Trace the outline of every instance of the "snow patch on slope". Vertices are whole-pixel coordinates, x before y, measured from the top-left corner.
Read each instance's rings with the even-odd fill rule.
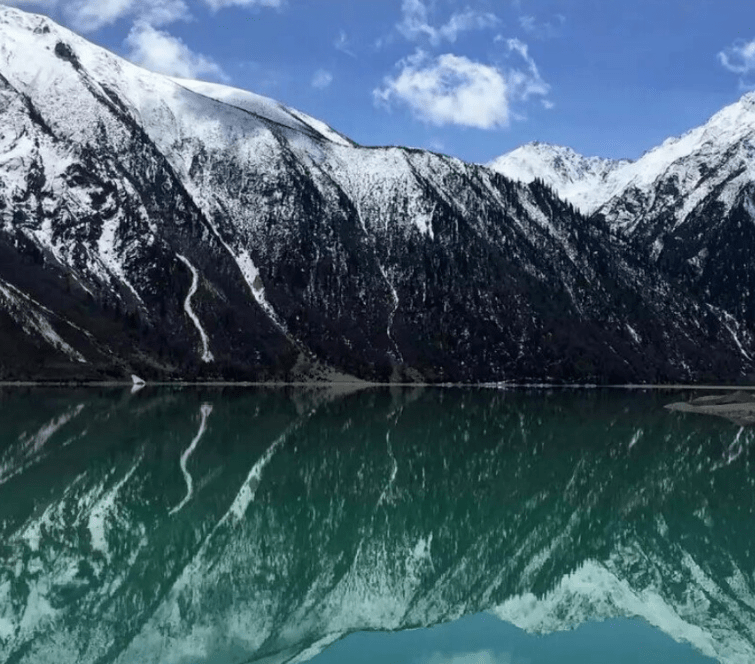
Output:
[[[243,250],[236,254],[231,251],[230,247],[227,247],[240,269],[243,276],[251,291],[253,296],[258,303],[268,315],[273,322],[282,332],[288,336],[288,332],[284,324],[266,298],[264,285],[261,279],[259,271],[255,265],[247,251]]]
[[[428,200],[416,179],[412,166],[404,149],[398,148],[364,149],[335,146],[330,151],[329,160],[321,165],[333,179],[357,206],[362,226],[370,236],[378,231],[387,232],[402,223],[411,224],[423,235],[433,239],[432,220],[435,208]],[[396,201],[407,201],[397,210]]]
[[[121,262],[118,257],[117,244],[117,233],[119,222],[118,216],[103,221],[102,229],[98,243],[98,249],[99,255],[103,263],[109,272],[113,274],[131,291],[139,302],[143,302],[142,298],[127,278]]]

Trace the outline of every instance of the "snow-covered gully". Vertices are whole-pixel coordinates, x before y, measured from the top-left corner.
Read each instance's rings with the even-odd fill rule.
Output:
[[[398,362],[403,362],[403,357],[392,333],[393,325],[396,313],[400,305],[400,303],[397,292],[386,271],[380,263],[379,268],[382,275],[391,292],[393,303],[393,307],[388,317],[387,335],[393,345]]]
[[[197,290],[199,278],[196,268],[183,256],[177,253],[176,257],[188,267],[192,274],[192,284],[184,303],[184,308],[187,314],[194,324],[200,334],[203,350],[201,357],[202,361],[206,363],[214,361],[214,357],[209,348],[209,340],[207,335],[193,309],[191,304],[191,300]]]

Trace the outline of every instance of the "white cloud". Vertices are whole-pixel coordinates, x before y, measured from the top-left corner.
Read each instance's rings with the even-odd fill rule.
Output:
[[[44,5],[48,7],[63,6],[63,10],[73,27],[82,32],[92,32],[126,17],[155,26],[162,26],[180,20],[191,18],[187,0],[73,0],[67,3],[60,0],[10,0],[15,4],[27,4]],[[280,8],[286,0],[201,0],[205,5],[215,11],[231,6]]]
[[[499,654],[489,650],[473,652],[458,654],[451,654],[435,653],[428,658],[423,664],[511,664],[512,660],[510,654]]]
[[[749,42],[740,41],[735,43],[730,47],[725,50],[718,53],[719,60],[724,67],[737,74],[744,75],[755,71],[755,39]]]
[[[190,18],[190,13],[185,0],[75,0],[71,2],[62,3],[57,0],[13,0],[14,4],[29,4],[44,5],[49,8],[63,5],[62,10],[73,27],[80,32],[92,32],[126,17],[135,17],[139,20],[158,26],[167,24],[175,21]]]
[[[265,7],[276,8],[280,7],[284,4],[285,0],[204,0],[204,3],[212,9],[216,11],[223,8],[232,6],[245,7]]]
[[[525,67],[506,70],[449,53],[433,58],[421,50],[398,63],[399,75],[385,78],[383,87],[372,91],[375,103],[389,108],[396,102],[407,106],[418,119],[440,126],[450,124],[487,129],[507,126],[512,118],[512,102],[524,102],[533,96],[545,97],[551,88],[542,78],[526,44],[517,39],[508,39],[508,52],[524,60]],[[549,101],[545,100],[544,105],[548,108]]]
[[[376,102],[388,106],[395,100],[407,105],[417,118],[438,125],[454,124],[487,129],[508,124],[509,114],[508,87],[503,75],[497,68],[473,61],[465,57],[446,53],[432,60],[421,50],[414,55],[399,62],[401,70],[397,77],[385,79],[383,88],[374,90],[373,94]]]
[[[154,26],[162,26],[180,20],[187,20],[191,17],[188,7],[183,0],[160,0],[149,2],[145,2],[142,0],[136,4],[139,8],[137,15],[139,19]]]
[[[135,0],[92,0],[78,0],[66,6],[65,11],[75,27],[83,32],[94,31],[106,25],[110,24],[131,13],[134,8]]]
[[[452,15],[446,24],[436,28],[430,24],[430,12],[423,0],[403,0],[402,7],[402,20],[397,26],[399,31],[409,40],[417,40],[426,37],[432,45],[437,45],[444,40],[454,43],[461,32],[492,27],[499,23],[499,19],[492,13],[480,12],[469,9]]]
[[[333,77],[332,73],[324,69],[318,69],[313,76],[311,83],[312,86],[318,89],[324,89],[328,87],[333,81]]]
[[[173,76],[190,79],[203,78],[215,79],[227,82],[228,78],[220,66],[209,57],[192,52],[182,40],[143,22],[138,22],[132,28],[125,42],[130,50],[128,56],[131,61],[153,71]]]
[[[54,7],[58,5],[58,0],[4,0],[3,4],[10,6],[38,5],[42,5],[46,7]]]

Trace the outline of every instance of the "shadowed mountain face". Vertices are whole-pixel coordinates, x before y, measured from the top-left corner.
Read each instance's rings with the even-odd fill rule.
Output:
[[[7,7],[0,10],[0,379],[124,378],[133,372],[147,379],[292,379],[348,376],[381,381],[462,381],[645,382],[740,379],[753,369],[754,342],[729,309],[711,308],[649,262],[644,252],[615,237],[604,219],[584,217],[540,183],[518,184],[487,168],[415,149],[360,147],[317,120],[257,95],[216,85],[168,78],[142,70],[45,19]]]
[[[636,616],[722,662],[750,662],[755,655],[755,560],[753,550],[752,433],[721,420],[664,411],[669,396],[620,392],[560,393],[422,389],[411,391],[372,390],[349,394],[284,390],[151,391],[131,395],[118,392],[15,390],[0,395],[0,661],[34,662],[289,662],[307,649],[312,653],[351,632],[429,626],[486,610],[529,631],[546,633],[609,617]]]

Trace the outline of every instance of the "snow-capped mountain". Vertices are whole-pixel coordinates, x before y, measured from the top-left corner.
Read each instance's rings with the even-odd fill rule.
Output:
[[[625,160],[613,160],[596,157],[586,157],[577,153],[570,148],[539,142],[531,142],[497,158],[488,164],[490,168],[513,180],[531,184],[536,178],[542,181],[557,192],[560,197],[572,204],[585,214],[592,214],[605,200],[605,190],[614,173],[621,170],[632,162]]]
[[[372,380],[475,381],[613,381],[737,380],[754,370],[755,344],[749,326],[723,303],[708,304],[660,275],[641,250],[617,239],[603,218],[586,218],[539,183],[519,184],[485,167],[414,149],[360,147],[322,122],[264,97],[219,85],[174,79],[142,70],[42,17],[0,6],[0,379],[128,378],[133,373],[149,379],[355,377]],[[616,173],[613,164],[574,165],[564,171],[575,181],[577,172]]]
[[[647,216],[673,205],[677,224],[681,223],[701,201],[722,185],[726,191],[717,191],[717,200],[730,208],[740,188],[755,179],[755,168],[752,164],[752,155],[755,148],[755,93],[748,93],[737,102],[716,113],[705,125],[696,128],[677,138],[669,138],[661,145],[645,153],[637,160],[614,160],[580,155],[570,148],[537,142],[524,145],[490,162],[489,167],[515,180],[529,183],[538,177],[555,190],[559,196],[579,208],[585,214],[604,213],[612,225],[626,233],[633,233]],[[684,205],[677,208],[674,204],[670,182],[674,185],[676,198],[684,198]]]
[[[677,138],[670,138],[635,161],[610,161],[583,157],[566,148],[542,144],[524,146],[492,162],[490,168],[524,182],[539,178],[545,181],[563,198],[625,238],[655,266],[660,276],[695,294],[710,311],[725,311],[728,326],[751,325],[755,319],[755,265],[747,249],[755,240],[755,93],[748,93],[737,102],[716,113],[707,123]]]

